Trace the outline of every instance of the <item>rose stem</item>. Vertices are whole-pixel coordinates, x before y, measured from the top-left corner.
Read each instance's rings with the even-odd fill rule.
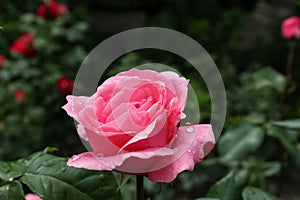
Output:
[[[136,200],[143,200],[144,195],[143,182],[143,175],[136,175]]]
[[[292,41],[289,46],[289,50],[287,62],[286,67],[286,75],[287,87],[291,87],[290,86],[292,79],[292,67],[294,55],[295,46],[295,44],[296,46],[295,41]]]
[[[296,44],[295,41],[291,41],[288,46],[288,55],[287,59],[285,77],[286,75],[286,83],[285,90],[282,95],[281,98],[281,113],[283,119],[284,117],[284,112],[283,108],[288,94],[288,92],[291,86],[292,80],[292,67],[294,56],[294,52]]]
[[[285,106],[287,95],[288,97],[289,90],[291,86],[293,77],[292,76],[292,68],[294,56],[295,47],[296,45],[295,41],[291,41],[288,46],[288,55],[287,59],[285,77],[286,75],[286,84],[284,92],[282,94],[280,102],[281,118],[282,119],[284,119],[284,104]],[[282,191],[281,190],[283,181],[285,174],[285,169],[281,169],[279,176],[278,181],[277,195],[280,195]],[[284,167],[285,164],[288,159],[288,155],[285,151],[283,152],[282,152],[280,160]]]

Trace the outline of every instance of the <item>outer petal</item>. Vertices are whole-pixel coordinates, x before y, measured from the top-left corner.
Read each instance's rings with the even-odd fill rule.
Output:
[[[165,83],[167,88],[172,92],[173,92],[178,99],[181,109],[181,111],[183,111],[185,107],[187,98],[188,88],[188,80],[182,77],[179,77],[179,75],[175,73],[170,71],[166,71],[159,74],[160,77],[159,78]]]
[[[37,195],[35,194],[29,193],[25,195],[25,200],[42,200],[42,198],[41,198]]]
[[[186,170],[193,171],[195,164],[202,161],[206,153],[207,153],[212,149],[212,145],[215,141],[211,126],[209,125],[194,125],[193,128],[195,128],[196,133],[195,140],[184,154],[179,158],[175,161],[169,165],[161,169],[154,171],[148,173],[149,179],[154,182],[169,182],[173,181],[180,172]],[[182,139],[189,137],[189,133],[186,132],[186,128],[180,126],[178,133]]]
[[[83,125],[79,124],[78,123],[77,130],[78,134],[80,137],[86,141],[88,141],[88,139],[87,134]]]
[[[83,97],[85,96],[77,97],[72,95],[68,95],[66,98],[68,102],[67,103],[67,104],[62,107],[67,113],[68,115],[72,117],[77,121],[78,121],[78,115],[81,110],[86,106],[86,103],[89,98],[90,97]]]
[[[68,166],[72,166],[78,168],[83,168],[93,170],[111,170],[114,168],[109,167],[98,159],[97,158],[92,152],[87,152],[77,155],[75,155],[71,158],[68,160],[67,164]]]
[[[74,155],[71,159],[68,160],[67,165],[72,166],[79,168],[83,168],[93,170],[107,170],[112,171],[110,170],[124,171],[128,173],[134,173],[139,174],[148,172],[149,169],[159,161],[160,157],[168,156],[174,153],[171,148],[159,148],[137,152],[127,152],[110,156],[101,156],[96,154],[92,152],[86,152],[78,155]]]

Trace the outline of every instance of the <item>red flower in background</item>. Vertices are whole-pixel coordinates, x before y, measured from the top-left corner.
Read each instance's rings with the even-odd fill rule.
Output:
[[[0,67],[1,69],[4,65],[6,59],[5,56],[4,56],[0,54]]]
[[[73,81],[64,76],[61,77],[61,78],[57,80],[56,85],[57,88],[61,93],[66,94],[71,94],[73,89],[73,85],[74,85]]]
[[[39,6],[36,12],[37,16],[44,18],[50,18],[54,19],[59,17],[67,13],[68,11],[68,9],[65,4],[61,4],[56,2],[57,1],[51,0],[50,0]]]
[[[33,42],[35,38],[35,37],[32,33],[28,32],[27,32],[23,34],[23,35],[13,42],[13,43],[10,47],[10,51],[11,53],[15,53],[20,54],[26,57],[29,57],[35,54],[36,52],[36,50],[34,46],[33,47]]]
[[[282,28],[282,32],[283,36],[287,39],[293,38],[294,37],[298,39],[300,38],[300,18],[296,16],[295,16],[288,18],[283,21],[281,27]]]
[[[15,91],[14,94],[15,101],[18,103],[20,103],[24,101],[26,97],[26,94],[24,90],[19,89]]]

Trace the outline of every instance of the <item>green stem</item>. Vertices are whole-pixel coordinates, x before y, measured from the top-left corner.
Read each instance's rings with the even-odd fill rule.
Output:
[[[281,109],[281,113],[283,119],[284,117],[284,105],[286,101],[287,96],[289,92],[290,88],[292,84],[292,78],[293,80],[292,73],[292,69],[294,56],[294,52],[296,44],[295,41],[291,41],[291,42],[288,47],[288,54],[286,66],[285,72],[286,80],[286,85],[285,90],[281,96],[280,102],[281,106],[280,111]]]
[[[294,51],[296,43],[293,41],[292,41],[289,46],[288,53],[288,55],[286,67],[286,85],[288,90],[290,86],[291,85],[292,77],[292,67],[294,56]]]
[[[143,200],[144,196],[143,180],[143,175],[136,175],[136,200]]]

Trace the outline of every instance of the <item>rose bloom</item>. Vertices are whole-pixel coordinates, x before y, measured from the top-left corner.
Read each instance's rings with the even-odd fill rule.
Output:
[[[25,200],[42,200],[42,198],[41,198],[37,195],[35,194],[29,193],[25,195]]]
[[[37,16],[44,18],[52,18],[54,19],[66,14],[68,11],[68,9],[65,4],[60,4],[53,0],[49,0],[51,1],[47,1],[43,4],[39,6],[36,12]]]
[[[288,18],[284,20],[281,26],[283,36],[288,39],[292,38],[296,38],[299,39],[300,37],[300,18],[296,16],[295,16]]]
[[[13,42],[13,43],[10,47],[10,51],[11,53],[15,53],[20,54],[26,57],[29,57],[35,54],[36,52],[36,50],[34,46],[33,47],[33,42],[35,38],[33,34],[29,32],[27,32],[23,34],[23,35]]]
[[[57,80],[56,85],[57,88],[61,93],[66,94],[71,94],[73,89],[73,85],[74,85],[73,81],[64,76],[61,77],[61,78]]]
[[[24,101],[26,97],[26,94],[24,90],[19,89],[15,91],[14,94],[14,98],[17,103],[20,103]]]
[[[4,65],[6,59],[5,56],[4,56],[0,54],[0,67],[1,69]]]
[[[80,137],[90,145],[92,152],[86,152],[79,155],[75,155],[66,163],[70,166],[95,170],[112,170],[123,173],[144,175],[154,182],[170,182],[174,180],[179,173],[185,170],[193,170],[194,166],[197,162],[201,162],[207,152],[211,150],[212,146],[215,142],[214,136],[210,125],[189,125],[178,127],[180,121],[186,116],[183,112],[186,102],[188,87],[188,80],[173,72],[168,71],[159,73],[151,70],[143,70],[134,69],[117,74],[105,81],[97,90],[95,94],[90,97],[80,96],[67,96],[68,103],[62,108],[67,111],[68,115],[74,118],[78,123],[77,131]]]

